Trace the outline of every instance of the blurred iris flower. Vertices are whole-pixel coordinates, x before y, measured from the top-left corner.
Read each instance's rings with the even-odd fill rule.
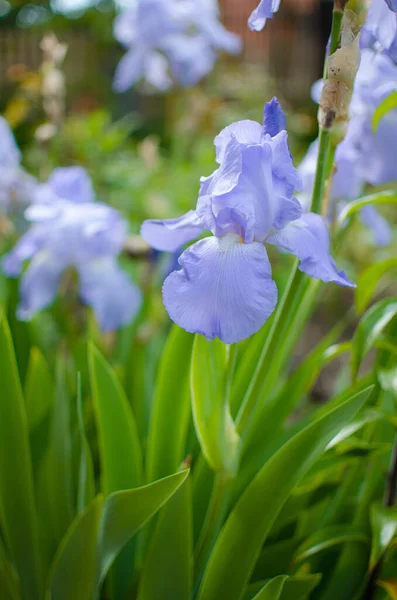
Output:
[[[55,169],[47,183],[40,185],[36,192],[36,202],[26,210],[25,215],[31,226],[3,261],[3,269],[8,276],[17,277],[21,274],[25,261],[31,261],[22,277],[20,288],[20,303],[17,316],[22,320],[30,320],[36,312],[50,305],[56,297],[63,272],[69,268],[75,268],[79,278],[79,296],[84,303],[91,306],[103,332],[113,330],[129,323],[138,311],[141,301],[140,292],[119,265],[117,259],[127,234],[127,224],[114,209],[104,204],[95,202],[91,181],[84,169],[77,167]]]
[[[6,214],[25,207],[32,199],[36,185],[36,180],[23,170],[21,166],[21,154],[7,120],[0,116],[0,213]]]
[[[114,36],[128,50],[117,67],[114,82],[114,89],[118,92],[124,92],[140,80],[145,80],[153,87],[161,91],[167,91],[175,83],[185,87],[194,85],[212,71],[219,49],[236,55],[241,49],[241,42],[238,36],[226,30],[219,20],[219,12],[217,0],[137,0],[135,7],[120,14],[116,19],[114,25]]]
[[[382,118],[375,133],[372,128],[372,119],[375,111],[381,102],[397,89],[397,67],[387,54],[366,49],[361,52],[361,62],[356,78],[350,110],[350,120],[345,138],[337,148],[335,156],[336,172],[333,178],[331,199],[338,203],[356,199],[361,195],[366,184],[377,186],[397,181],[397,164],[395,158],[397,151],[397,139],[395,133],[397,126],[397,109],[393,109]],[[372,230],[376,244],[383,247],[391,242],[391,228],[384,218],[378,213],[375,207],[367,206],[361,210],[360,214],[362,222]],[[308,200],[313,188],[318,145],[317,141],[310,147],[306,157],[299,168],[303,181],[302,191]],[[320,94],[320,86],[315,84],[313,98],[318,102]]]
[[[197,207],[178,219],[145,221],[141,228],[142,237],[156,249],[173,252],[179,246],[194,239],[207,229],[214,235],[194,243],[178,258],[181,269],[170,274],[163,284],[163,298],[166,309],[174,321],[189,332],[200,333],[210,340],[218,337],[226,343],[238,342],[259,330],[273,312],[277,302],[277,291],[265,245],[271,244],[300,258],[300,269],[312,277],[346,286],[353,286],[344,273],[338,270],[329,252],[329,234],[321,216],[311,213],[305,215],[293,192],[301,186],[300,176],[293,165],[289,149],[284,115],[277,100],[273,100],[265,106],[264,126],[252,121],[242,121],[225,128],[215,140],[219,167],[210,177],[202,178]]]
[[[394,62],[397,62],[397,0],[387,0],[387,5],[385,0],[372,0],[369,9],[366,21],[362,31],[360,44],[362,48],[369,48],[387,53]]]
[[[261,0],[258,6],[252,13],[250,17],[248,22],[249,28],[253,31],[261,31],[264,27],[268,18],[272,18],[273,14],[278,11],[280,4],[280,0]]]

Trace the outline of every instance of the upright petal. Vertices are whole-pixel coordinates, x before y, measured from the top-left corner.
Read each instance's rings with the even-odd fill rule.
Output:
[[[179,218],[174,219],[156,220],[146,220],[142,225],[141,230],[141,234],[144,239],[149,245],[158,250],[170,252],[174,252],[183,245],[199,236],[203,232],[203,227],[195,211],[191,210]]]
[[[214,142],[216,149],[216,159],[219,164],[222,163],[225,157],[226,149],[232,137],[241,145],[252,145],[261,143],[262,132],[262,128],[259,123],[249,120],[243,120],[230,125],[223,129],[214,140]]]
[[[261,0],[259,5],[252,13],[250,17],[248,22],[249,28],[253,31],[261,31],[265,25],[267,19],[272,17],[274,12],[278,11],[280,4],[280,0]]]
[[[112,331],[130,323],[140,308],[141,302],[141,294],[138,288],[132,283],[127,275],[120,267],[116,259],[112,258],[104,258],[77,265],[77,269],[80,277],[80,295],[83,302],[91,306],[102,331]]]
[[[64,266],[56,258],[45,251],[41,251],[35,256],[21,279],[20,288],[20,303],[17,310],[17,315],[20,320],[27,321],[33,318],[34,314],[50,305],[53,301],[57,294],[61,276]]]
[[[273,99],[265,104],[264,114],[263,129],[263,133],[264,135],[268,134],[272,137],[274,137],[282,131],[286,129],[286,119],[285,115],[277,98],[273,96]]]
[[[47,183],[55,194],[61,198],[77,203],[92,202],[95,200],[95,196],[91,180],[85,169],[79,166],[74,166],[70,167],[61,167],[54,169],[47,182]]]
[[[204,239],[189,247],[179,259],[181,270],[172,272],[166,280],[163,287],[163,300],[170,317],[180,326],[190,332],[203,334],[209,341],[218,336],[224,343],[235,343],[251,335],[260,329],[272,313],[277,303],[277,288],[271,277],[271,269],[265,248],[261,243],[242,244],[237,236],[230,234],[221,239],[214,237]]]
[[[389,245],[392,240],[392,233],[390,225],[384,217],[380,215],[374,206],[367,205],[360,210],[360,217],[362,222],[372,231],[375,244],[380,247]]]
[[[267,238],[266,242],[276,246],[296,256],[301,262],[299,267],[301,271],[316,279],[320,279],[325,282],[335,282],[342,286],[355,287],[355,284],[348,280],[344,272],[337,269],[335,262],[330,254],[329,244],[329,236],[327,228],[323,220],[319,215],[312,213],[304,214],[300,219],[291,222],[283,229],[274,233]]]
[[[143,46],[131,49],[122,57],[116,69],[113,83],[113,87],[116,92],[125,92],[143,77],[145,69],[145,61],[148,50]]]

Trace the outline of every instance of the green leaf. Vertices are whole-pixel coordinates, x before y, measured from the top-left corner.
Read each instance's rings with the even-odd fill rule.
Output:
[[[391,270],[397,268],[397,258],[389,258],[379,263],[372,265],[365,270],[358,279],[356,292],[355,295],[355,301],[357,312],[361,315],[367,307],[375,291],[375,289],[381,277]]]
[[[138,487],[143,481],[142,454],[138,430],[133,413],[126,396],[114,372],[96,348],[91,344],[89,355],[90,376],[93,395],[93,402],[98,432],[100,458],[102,470],[102,489],[105,497],[114,492]],[[129,545],[118,558],[112,573],[112,598],[122,599],[127,591],[133,570],[134,552],[134,545]]]
[[[54,383],[48,366],[46,361],[38,348],[32,347],[30,355],[25,386],[25,394],[26,406],[29,428],[32,431],[35,427],[39,426],[48,415],[54,403]]]
[[[372,130],[375,135],[378,128],[380,122],[386,114],[393,110],[393,109],[397,107],[397,91],[394,91],[383,100],[377,107],[373,115],[372,120]]]
[[[267,462],[250,484],[232,511],[222,530],[209,561],[198,597],[199,600],[215,600],[221,598],[232,600],[239,600],[249,579],[264,542],[276,518],[295,486],[324,451],[328,444],[344,424],[352,419],[367,399],[372,387],[360,392],[322,418],[315,421],[292,438]]]
[[[0,500],[2,521],[1,525],[17,571],[20,579],[21,594],[22,600],[42,600],[42,566],[39,554],[38,529],[33,483],[32,465],[30,455],[27,418],[10,332],[4,315],[0,315],[0,371],[1,391],[0,414]]]
[[[397,533],[397,506],[387,507],[377,504],[376,504],[371,507],[371,511],[370,515],[371,519],[372,539],[372,544],[370,562],[370,569],[372,570],[376,565],[387,549],[390,545],[394,537]]]
[[[142,483],[142,454],[135,420],[130,406],[122,388],[114,373],[100,353],[95,347],[91,346],[89,355],[91,384],[93,393],[93,401],[99,437],[100,455],[102,470],[102,489],[105,497],[115,491],[137,487]]]
[[[94,472],[91,452],[88,441],[85,434],[83,414],[81,383],[80,374],[78,374],[77,391],[77,406],[78,426],[80,441],[80,453],[77,498],[77,508],[78,512],[82,512],[91,502],[95,495],[95,487]]]
[[[193,557],[191,499],[190,481],[188,477],[184,483],[164,507],[159,515],[146,557],[144,564],[139,587],[138,600],[170,600],[190,600],[192,591],[192,573]]]
[[[147,453],[147,473],[149,482],[177,471],[183,461],[190,416],[190,394],[189,385],[190,357],[194,336],[174,325],[169,335],[160,364],[157,379],[148,440]]]
[[[237,469],[239,457],[240,441],[229,409],[227,389],[227,365],[228,361],[227,348],[220,340],[209,342],[201,335],[196,335],[193,348],[191,371],[191,386],[193,414],[196,430],[204,456],[214,471],[225,472],[234,475]]]
[[[353,380],[357,378],[361,363],[364,357],[387,326],[397,314],[397,298],[390,298],[381,300],[371,307],[365,314],[360,321],[354,334],[351,358],[351,369]]]
[[[184,471],[167,477],[145,486],[135,489],[117,492],[109,496],[105,503],[101,520],[98,543],[98,561],[95,590],[98,595],[103,581],[118,554],[129,541],[158,510],[162,507],[184,482],[188,475],[189,471]]]
[[[397,192],[390,190],[381,192],[363,197],[357,200],[348,203],[341,212],[338,217],[337,224],[338,228],[342,228],[347,220],[348,219],[364,207],[369,205],[390,204],[397,204]]]
[[[288,578],[285,583],[280,600],[307,600],[312,597],[311,595],[313,591],[321,581],[321,573],[313,574],[303,575],[297,574],[296,576]]]
[[[286,581],[289,577],[285,575],[281,575],[274,578],[267,582],[260,592],[255,596],[253,600],[280,600],[282,596],[282,592]]]
[[[295,558],[295,562],[301,562],[306,560],[316,554],[334,546],[353,541],[369,544],[369,537],[364,529],[353,525],[332,525],[317,532],[308,538],[298,549]]]
[[[89,600],[92,594],[94,581],[96,560],[96,548],[97,534],[103,501],[102,496],[98,496],[91,502],[86,511],[78,515],[72,523],[58,549],[50,572],[48,588],[48,595],[51,600]]]
[[[9,558],[6,553],[2,540],[0,538],[0,587],[2,600],[20,600],[21,596],[19,588],[19,582],[17,576]]]

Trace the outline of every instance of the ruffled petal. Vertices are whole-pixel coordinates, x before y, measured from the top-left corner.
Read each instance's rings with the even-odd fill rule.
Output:
[[[237,122],[223,129],[219,135],[215,138],[214,142],[216,149],[216,159],[219,164],[224,161],[226,149],[232,137],[233,137],[241,144],[252,145],[261,143],[262,132],[262,128],[259,123],[249,120],[242,120],[244,121]]]
[[[390,226],[386,219],[382,216],[379,213],[374,206],[367,205],[360,210],[360,217],[362,222],[372,231],[375,244],[381,247],[389,245],[392,240],[392,231]]]
[[[261,31],[265,25],[267,18],[271,18],[275,12],[279,9],[280,4],[280,0],[261,0],[259,5],[252,13],[250,17],[248,22],[249,28],[253,31]]]
[[[20,303],[17,310],[17,315],[20,320],[27,321],[33,318],[34,314],[50,305],[56,297],[60,281],[61,275],[64,269],[64,265],[55,258],[45,251],[40,251],[34,258],[21,279],[20,288]]]
[[[271,268],[264,246],[260,243],[242,244],[237,236],[230,234],[222,238],[211,237],[200,241],[188,248],[179,259],[181,270],[173,272],[166,280],[163,287],[163,298],[165,306],[172,320],[189,332],[202,334],[209,340],[219,337],[224,343],[234,343],[250,336],[260,329],[272,313],[277,303],[277,287],[272,279]]]
[[[113,83],[113,87],[116,92],[125,92],[143,77],[145,70],[145,60],[147,55],[148,49],[144,47],[129,50],[121,59],[116,69]]]
[[[304,214],[300,219],[291,222],[283,229],[274,233],[266,239],[267,242],[278,247],[283,250],[296,256],[301,262],[299,267],[301,271],[316,279],[320,279],[325,282],[335,282],[342,286],[351,287],[355,287],[355,284],[349,281],[344,271],[338,270],[329,250],[329,236],[327,228],[323,220],[319,215],[312,213]]]
[[[142,302],[140,290],[132,283],[127,275],[120,267],[116,259],[109,258],[90,261],[77,266],[77,270],[80,277],[80,295],[83,302],[91,306],[102,331],[112,331],[130,323],[138,311]]]
[[[141,231],[141,235],[149,245],[158,250],[170,252],[174,252],[183,245],[199,236],[203,232],[203,227],[195,211],[191,210],[179,218],[174,219],[154,220],[147,220],[142,224]]]
[[[264,135],[268,134],[272,137],[274,137],[282,131],[286,129],[286,119],[285,115],[277,98],[275,96],[271,101],[265,104],[264,114],[263,131]]]

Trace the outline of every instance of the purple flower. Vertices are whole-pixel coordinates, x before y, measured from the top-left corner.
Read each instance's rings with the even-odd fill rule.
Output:
[[[397,60],[397,25],[396,2],[389,0],[386,5],[385,0],[372,0],[368,13],[366,22],[363,28],[360,42],[361,48],[369,48],[383,51],[389,55],[395,63]]]
[[[106,205],[93,202],[91,183],[84,170],[75,167],[67,169],[56,169],[46,184],[39,186],[44,195],[27,209],[25,215],[31,226],[8,255],[4,256],[3,265],[5,273],[11,277],[18,277],[22,272],[25,261],[31,261],[22,277],[20,289],[20,303],[17,316],[22,320],[30,320],[36,312],[50,305],[56,296],[63,272],[70,267],[76,270],[80,280],[79,294],[82,301],[91,306],[103,331],[114,330],[130,322],[138,310],[141,302],[140,293],[120,267],[117,260],[127,233],[127,225],[118,212]]]
[[[301,184],[300,178],[292,163],[286,131],[280,128],[285,122],[278,100],[274,99],[265,106],[264,126],[252,121],[242,121],[225,128],[215,140],[219,167],[210,177],[202,178],[200,193],[195,211],[190,211],[179,219],[146,221],[142,227],[142,234],[146,241],[159,250],[173,251],[182,244],[192,240],[206,230],[211,231],[213,235],[197,242],[184,251],[179,260],[181,269],[170,274],[163,284],[163,298],[166,309],[174,321],[189,332],[201,333],[210,340],[218,337],[226,343],[238,342],[259,330],[273,312],[277,302],[277,289],[264,243],[273,245],[298,257],[301,262],[299,269],[313,277],[347,286],[354,286],[336,266],[329,252],[329,238],[327,229],[320,216],[313,214],[302,215],[302,208],[293,193]]]
[[[241,43],[238,36],[226,30],[220,22],[218,6],[216,0],[186,0],[182,2],[178,0],[137,0],[135,8],[124,12],[117,17],[114,24],[114,33],[117,40],[128,50],[117,67],[114,82],[114,89],[119,92],[125,91],[140,80],[145,80],[152,86],[161,91],[166,91],[175,83],[184,86],[194,85],[212,70],[219,50],[223,50],[236,55],[241,49]]]
[[[267,19],[272,18],[273,14],[278,11],[280,4],[280,0],[261,0],[259,5],[252,13],[250,17],[248,22],[249,28],[253,31],[261,31],[264,27]]]
[[[393,12],[397,12],[397,0],[386,0],[387,4],[389,7]]]
[[[0,116],[0,212],[7,214],[15,208],[20,208],[26,206],[32,199],[36,183],[35,179],[26,173],[20,165],[21,159],[21,154],[7,120]]]

